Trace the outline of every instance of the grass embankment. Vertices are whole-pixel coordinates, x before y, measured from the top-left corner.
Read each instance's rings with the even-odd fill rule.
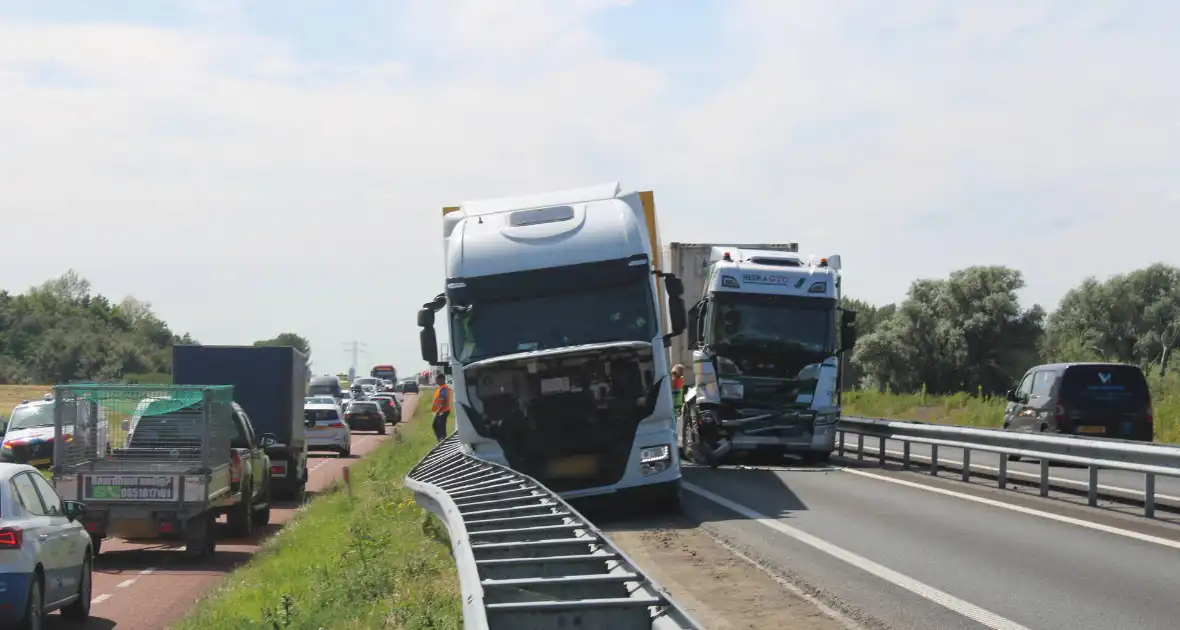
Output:
[[[332,629],[359,628],[461,628],[461,608],[456,570],[443,526],[415,504],[412,493],[401,485],[406,474],[436,443],[429,423],[429,395],[419,397],[414,420],[398,427],[393,439],[351,467],[352,491],[351,498],[341,482],[315,498],[299,516],[266,542],[250,562],[229,576],[225,583],[202,599],[177,630],[221,630],[253,628]]]
[[[964,393],[946,396],[888,393],[866,390],[845,392],[843,402],[844,413],[855,416],[902,419],[981,427],[1001,427],[1006,401],[1002,396],[982,396]],[[1149,377],[1155,416],[1155,440],[1162,443],[1180,443],[1180,375],[1171,374],[1165,378],[1154,376]]]
[[[46,393],[52,393],[52,386],[42,385],[0,385],[0,417],[7,419],[11,414],[13,408],[23,400],[41,400]]]

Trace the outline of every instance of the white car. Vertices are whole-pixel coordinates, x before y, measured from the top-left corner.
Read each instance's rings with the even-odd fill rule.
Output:
[[[331,396],[309,396],[305,398],[305,406],[311,404],[329,404],[336,405],[340,410],[341,417],[343,414],[344,404]]]
[[[80,622],[89,618],[92,595],[92,560],[91,537],[79,519],[86,512],[83,504],[62,499],[36,468],[22,464],[0,463],[0,615],[4,622],[17,624],[21,628],[42,628],[43,617],[49,612],[59,609],[67,620]]]
[[[349,457],[351,453],[351,433],[341,413],[340,407],[334,403],[314,403],[305,405],[305,419],[315,421],[314,426],[309,426],[307,433],[308,451],[329,451],[338,453],[342,457]]]
[[[15,407],[5,428],[0,446],[0,462],[27,464],[42,467],[50,465],[54,454],[55,429],[54,424],[54,402],[52,394],[46,394],[43,400],[25,401]],[[105,455],[109,441],[108,428],[104,411],[100,406],[93,422],[94,433],[83,431],[83,437],[91,436],[96,443],[86,445],[81,454],[92,456]],[[92,421],[90,407],[78,406],[76,422],[67,422],[63,428],[63,438],[68,442],[74,442],[76,426],[86,426]]]

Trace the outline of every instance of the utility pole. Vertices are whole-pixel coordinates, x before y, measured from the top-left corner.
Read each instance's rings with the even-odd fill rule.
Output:
[[[345,343],[345,352],[351,355],[351,363],[352,373],[355,375],[358,371],[359,354],[367,353],[366,344],[355,340],[352,341]]]

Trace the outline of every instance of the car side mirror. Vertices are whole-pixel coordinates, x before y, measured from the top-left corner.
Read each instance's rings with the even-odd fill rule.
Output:
[[[66,500],[68,501],[63,501],[63,505],[65,516],[72,521],[82,517],[86,512],[85,504],[80,502]]]
[[[274,445],[278,443],[278,442],[275,436],[271,434],[263,434],[260,439],[260,445],[263,447],[269,447]],[[314,420],[308,420],[310,425],[314,425]]]
[[[1014,402],[1012,403],[1018,402],[1015,392],[1012,390],[1006,390],[1005,396],[1008,402]]]

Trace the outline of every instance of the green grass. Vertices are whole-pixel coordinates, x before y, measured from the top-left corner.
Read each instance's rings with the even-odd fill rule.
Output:
[[[352,491],[351,497],[341,482],[312,501],[306,509],[276,535],[266,541],[254,558],[198,603],[188,617],[175,626],[178,630],[299,629],[460,628],[462,624],[458,581],[445,530],[437,520],[415,504],[412,494],[402,484],[405,474],[436,444],[429,423],[429,395],[419,398],[414,419],[400,426],[392,439],[351,467]]]
[[[964,393],[945,396],[927,395],[920,393],[899,393],[859,390],[844,393],[844,413],[855,416],[902,419],[981,427],[1001,427],[1005,403],[1004,397],[993,397]],[[1172,373],[1165,378],[1149,376],[1155,415],[1155,438],[1157,442],[1180,443],[1180,375]]]

